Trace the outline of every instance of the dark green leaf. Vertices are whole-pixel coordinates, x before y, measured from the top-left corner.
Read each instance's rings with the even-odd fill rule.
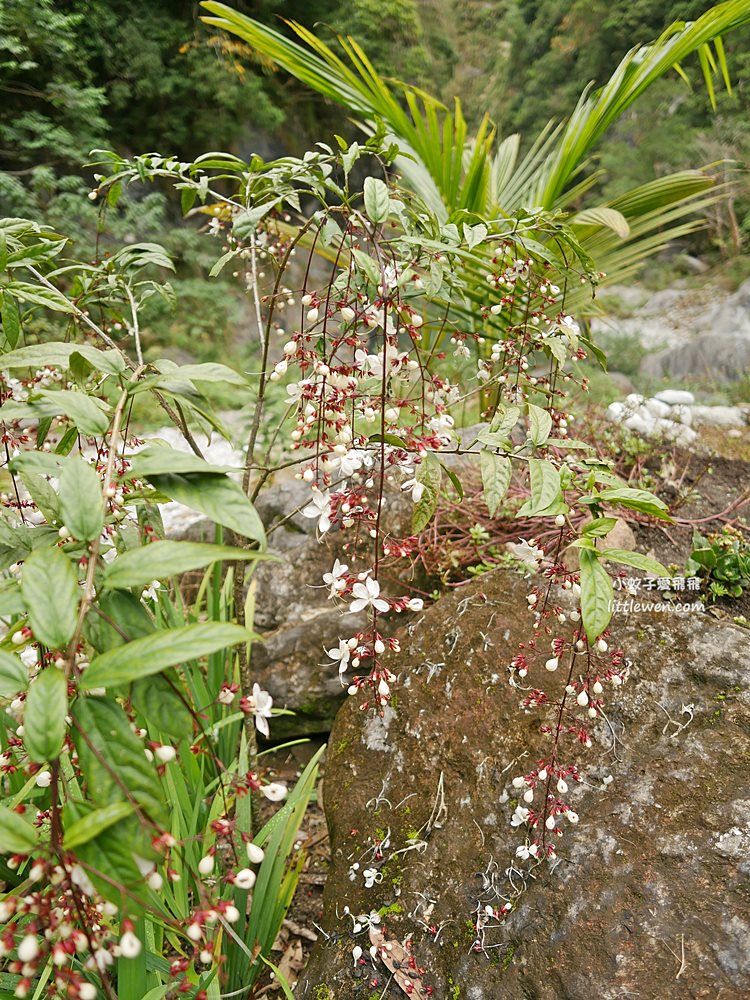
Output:
[[[109,425],[109,418],[106,412],[108,408],[103,402],[80,391],[68,390],[49,391],[43,389],[39,394],[39,398],[33,401],[34,407],[45,416],[58,415],[65,415],[74,422],[79,430],[85,435],[100,436],[106,433]]]
[[[667,569],[657,560],[637,552],[615,548],[599,550],[599,558],[604,561],[611,561],[636,568],[656,577],[669,577],[670,575]]]
[[[480,466],[483,484],[484,498],[491,517],[493,517],[506,494],[510,482],[512,469],[511,462],[509,458],[484,449],[480,454]]]
[[[206,622],[168,630],[161,630],[110,650],[95,658],[85,672],[82,683],[86,689],[93,689],[124,685],[139,678],[155,674],[168,667],[189,663],[203,656],[254,638],[249,632],[240,626],[228,623]]]
[[[11,349],[15,348],[18,342],[20,331],[20,315],[18,305],[11,292],[5,291],[3,295],[2,304],[2,332],[7,342]]]
[[[102,489],[100,479],[93,466],[79,456],[74,456],[66,461],[60,477],[59,493],[61,514],[64,524],[75,538],[84,541],[92,541],[99,537],[104,525],[104,515]]]
[[[125,800],[134,803],[162,829],[169,826],[169,815],[162,788],[154,766],[145,756],[144,743],[132,730],[127,716],[124,711],[113,699],[96,697],[79,697],[73,707],[74,739],[82,772],[88,787],[88,795],[95,807],[107,806],[118,801]]]
[[[612,615],[613,593],[612,581],[606,570],[601,564],[596,552],[583,548],[580,552],[580,575],[582,620],[589,642],[593,643],[609,624]]]
[[[186,474],[152,475],[148,477],[154,487],[169,497],[205,514],[214,522],[229,528],[244,537],[265,545],[265,532],[261,521],[255,509],[238,484],[226,477],[211,474],[190,473]]]
[[[135,478],[148,478],[155,474],[177,473],[175,474],[198,473],[221,475],[230,472],[236,472],[240,470],[226,466],[214,466],[191,453],[179,451],[171,447],[159,446],[151,446],[136,453],[131,460],[131,469],[129,475]]]
[[[27,669],[18,657],[4,650],[0,650],[0,697],[12,697],[28,688],[28,673]]]
[[[193,719],[190,711],[178,692],[180,688],[180,678],[175,671],[170,670],[164,673],[151,676],[134,682],[131,689],[131,700],[137,711],[141,712],[148,724],[157,733],[163,734],[175,740],[189,738],[193,730]]]
[[[38,831],[33,827],[18,814],[5,806],[0,805],[0,853],[7,854],[29,854],[36,848],[38,840]]]
[[[64,845],[66,850],[72,850],[91,840],[113,825],[133,812],[133,804],[126,801],[116,801],[107,806],[91,811],[65,829],[64,834]]]
[[[261,553],[231,547],[199,543],[166,540],[157,542],[123,553],[107,566],[104,573],[105,584],[111,588],[127,588],[147,584],[156,579],[162,579],[207,566],[221,560],[244,560],[258,558]]]
[[[76,573],[69,559],[56,547],[36,548],[24,562],[21,579],[21,591],[29,613],[30,624],[35,638],[51,649],[63,648],[74,635],[77,619],[79,592]]]
[[[24,744],[31,759],[40,763],[55,760],[61,751],[66,730],[66,717],[68,712],[67,682],[63,672],[54,666],[50,666],[41,671],[28,688],[24,718]]]
[[[428,452],[416,470],[416,480],[424,485],[424,489],[419,501],[415,504],[412,519],[412,531],[417,534],[428,524],[434,513],[437,506],[442,476],[442,469],[440,463],[433,453]]]

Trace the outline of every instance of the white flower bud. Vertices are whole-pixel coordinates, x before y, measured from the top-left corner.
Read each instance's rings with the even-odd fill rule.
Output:
[[[230,904],[226,908],[224,912],[224,916],[227,922],[231,924],[237,922],[240,918],[240,912],[236,906]]]
[[[548,774],[547,770],[546,768],[542,768],[538,773],[538,777],[540,781],[546,781]]]
[[[551,815],[547,817],[545,823],[546,829],[551,831],[555,828],[556,822],[554,817]]]
[[[45,788],[50,786],[52,778],[50,772],[46,770],[42,770],[36,775],[35,782],[38,787]]]
[[[38,957],[40,949],[37,936],[33,934],[27,934],[21,941],[18,946],[17,953],[18,960],[24,963],[32,962]]]
[[[596,648],[599,653],[603,653],[607,652],[608,648],[608,643],[602,638],[598,639],[596,644]]]
[[[353,321],[355,317],[355,313],[353,309],[348,306],[346,306],[341,309],[341,317],[345,323],[349,323]]]
[[[211,855],[206,855],[199,860],[198,867],[199,874],[206,876],[212,873],[214,869],[214,857]]]
[[[583,689],[578,695],[576,701],[579,706],[584,707],[588,705],[589,700],[587,692]]]
[[[534,789],[528,788],[524,793],[523,798],[525,802],[530,803],[533,801],[534,793]]]
[[[568,790],[568,786],[564,779],[560,778],[557,784],[557,791],[561,794],[565,794]]]
[[[249,890],[253,888],[256,880],[256,875],[252,870],[246,868],[237,872],[234,877],[234,883],[237,888],[244,890]]]
[[[167,745],[163,745],[158,747],[154,750],[154,754],[157,760],[162,763],[168,763],[173,761],[176,756],[176,750],[174,747]]]
[[[195,942],[201,939],[203,934],[201,926],[197,923],[192,923],[187,927],[186,933],[189,939]]]
[[[119,943],[121,955],[126,958],[136,958],[141,952],[142,948],[142,944],[138,937],[131,931],[126,931],[122,936]]]
[[[552,657],[546,661],[545,665],[546,671],[553,672],[557,670],[559,663],[559,659],[556,657]]]
[[[307,321],[311,324],[315,324],[318,320],[319,316],[319,312],[318,308],[314,307],[307,311],[306,315]]]
[[[524,776],[518,776],[513,778],[511,783],[514,788],[519,789],[523,787],[526,783]]]
[[[252,864],[260,864],[263,860],[265,855],[263,849],[254,843],[251,842],[246,845],[246,848],[248,859]]]
[[[592,689],[595,694],[600,695],[603,691],[603,686],[598,680],[594,682]]]
[[[558,527],[564,527],[566,519],[564,514],[558,514],[555,519],[555,525]]]

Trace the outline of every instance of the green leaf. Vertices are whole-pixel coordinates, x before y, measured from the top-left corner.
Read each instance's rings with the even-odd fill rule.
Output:
[[[656,577],[670,577],[669,571],[657,560],[637,552],[615,548],[599,550],[599,556],[601,560],[614,562],[634,567]]]
[[[35,638],[51,649],[63,648],[70,640],[76,629],[79,594],[77,575],[69,559],[56,547],[35,549],[24,562],[21,579],[22,596],[29,611],[30,624]]]
[[[664,520],[671,520],[666,503],[648,491],[624,487],[605,489],[593,497],[582,497],[580,502],[595,503],[605,502],[636,510]]]
[[[602,517],[594,519],[588,523],[583,525],[582,529],[582,534],[586,536],[601,537],[605,537],[616,526],[617,519],[613,517]]]
[[[67,681],[63,672],[54,666],[50,666],[41,671],[29,687],[24,716],[24,744],[31,759],[40,763],[56,759],[61,751],[66,730],[66,717],[68,713]]]
[[[611,619],[613,599],[613,587],[611,578],[600,562],[597,553],[588,549],[580,549],[580,575],[582,620],[589,642],[593,643],[607,627]]]
[[[549,437],[552,427],[552,419],[549,412],[533,404],[529,404],[528,408],[529,418],[529,437],[533,446],[540,446],[544,444]]]
[[[185,664],[230,646],[248,642],[253,637],[247,630],[236,624],[214,622],[206,622],[168,630],[161,630],[110,650],[93,659],[82,679],[82,686],[87,690],[125,685],[137,679],[157,673],[168,667]]]
[[[235,468],[227,466],[215,466],[211,465],[203,459],[191,453],[183,452],[168,446],[151,446],[136,453],[131,459],[131,469],[127,475],[134,478],[147,478],[156,474],[175,474],[198,473],[217,475],[240,471]]]
[[[19,814],[5,806],[0,805],[0,853],[7,854],[18,854],[25,855],[30,853],[36,848],[38,841],[38,831],[22,818]]]
[[[432,452],[427,452],[416,471],[416,480],[424,485],[424,489],[419,501],[415,504],[412,519],[412,532],[417,533],[421,532],[431,519],[437,506],[442,476],[442,469],[439,461]]]
[[[367,177],[364,182],[364,203],[367,216],[374,224],[382,224],[388,219],[390,208],[390,199],[388,187],[381,179],[373,177]]]
[[[29,684],[27,668],[18,657],[4,650],[0,650],[0,697],[13,697],[19,693],[26,690]]]
[[[215,363],[187,364],[179,366],[167,360],[158,360],[152,364],[164,375],[166,380],[170,376],[197,382],[224,383],[232,384],[247,388],[248,384],[247,378],[226,365]]]
[[[256,510],[239,485],[228,478],[211,474],[189,473],[185,474],[148,475],[152,485],[167,496],[205,514],[214,522],[229,528],[242,536],[258,542],[261,547],[265,546],[265,531]]]
[[[71,314],[75,312],[73,305],[62,293],[55,289],[43,287],[25,282],[13,281],[7,287],[22,301],[41,306],[56,311]]]
[[[174,576],[221,561],[257,559],[261,554],[255,551],[210,544],[166,540],[153,543],[124,552],[106,567],[104,574],[105,585],[111,588],[127,588],[147,584],[154,580]]]
[[[507,491],[511,477],[512,468],[510,459],[506,456],[502,456],[484,449],[480,454],[480,464],[484,493],[484,498],[489,510],[490,516],[494,516]]]
[[[131,689],[131,700],[136,710],[141,712],[149,726],[157,733],[164,734],[175,740],[189,738],[193,731],[193,718],[189,709],[178,693],[181,681],[175,671],[171,670],[161,674],[153,675],[134,682]]]
[[[74,724],[73,734],[80,764],[88,789],[88,797],[95,807],[105,806],[124,800],[134,803],[163,830],[169,826],[169,814],[162,787],[153,764],[145,757],[143,741],[134,734],[124,710],[112,699],[99,697],[78,697],[72,709]]]
[[[105,434],[109,425],[109,418],[106,411],[108,408],[106,404],[79,391],[69,390],[60,390],[54,391],[42,390],[33,402],[34,407],[46,416],[64,415],[73,421],[79,430],[85,435],[100,436]]]
[[[39,510],[50,524],[54,524],[59,519],[59,499],[51,485],[43,476],[30,471],[20,471],[20,477],[29,494]]]
[[[86,843],[119,821],[133,812],[133,804],[126,801],[116,801],[107,806],[93,810],[79,820],[71,824],[64,832],[64,845],[66,850],[72,850]]]
[[[547,460],[535,459],[529,459],[531,496],[518,512],[517,516],[547,516],[565,512],[565,507],[562,498],[560,475],[559,470]]]
[[[59,494],[61,515],[64,524],[75,538],[84,541],[93,541],[100,536],[104,525],[104,514],[101,482],[99,476],[92,465],[78,455],[67,459],[60,476]]]
[[[19,339],[20,329],[20,315],[18,305],[13,295],[6,290],[3,294],[2,305],[2,332],[7,342],[11,349],[15,348]]]
[[[85,358],[98,370],[110,374],[119,374],[125,371],[125,363],[121,355],[115,350],[102,351],[90,346],[65,342],[50,342],[21,348],[5,354],[0,354],[0,370],[7,368],[28,368],[38,369],[43,367],[66,368],[72,355],[76,353]]]

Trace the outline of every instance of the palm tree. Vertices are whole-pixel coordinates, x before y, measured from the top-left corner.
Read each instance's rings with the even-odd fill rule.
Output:
[[[363,50],[352,37],[337,39],[345,59],[300,23],[288,22],[303,45],[215,0],[205,0],[202,4],[211,14],[203,20],[238,35],[264,57],[353,114],[364,131],[371,134],[382,121],[403,152],[394,165],[403,178],[445,220],[461,210],[488,219],[510,216],[522,209],[570,212],[568,222],[583,248],[606,274],[605,282],[622,281],[637,272],[647,257],[661,251],[668,243],[703,226],[698,212],[725,195],[725,186],[717,185],[707,169],[680,171],[647,183],[609,202],[576,212],[573,208],[596,183],[600,173],[587,171],[592,151],[606,131],[648,87],[672,68],[687,80],[681,64],[689,55],[697,54],[710,101],[715,106],[715,79],[732,90],[721,36],[750,22],[750,0],[724,0],[693,22],[672,23],[652,44],[634,46],[619,64],[609,81],[598,91],[585,90],[570,117],[561,123],[550,123],[522,157],[520,135],[509,135],[499,142],[487,115],[474,136],[469,136],[458,98],[452,110],[425,92],[396,81],[385,81],[376,71]],[[578,313],[596,310],[581,292],[573,304]]]

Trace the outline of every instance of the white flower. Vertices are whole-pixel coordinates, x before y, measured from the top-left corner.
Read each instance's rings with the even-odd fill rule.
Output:
[[[143,590],[141,596],[143,600],[151,600],[155,601],[158,600],[158,591],[162,584],[157,580],[153,580],[149,586]]]
[[[122,936],[119,943],[121,955],[126,958],[136,958],[141,952],[142,948],[142,944],[138,937],[131,931],[126,931]]]
[[[511,826],[516,827],[520,826],[527,822],[529,811],[527,808],[521,806],[517,806],[511,818]]]
[[[348,565],[340,562],[337,557],[330,572],[323,574],[323,582],[328,585],[330,589],[329,594],[329,599],[334,597],[341,590],[345,588],[346,582],[344,578],[348,570]]]
[[[269,726],[267,720],[271,717],[272,713],[273,697],[266,691],[261,689],[257,682],[253,684],[252,694],[245,700],[248,706],[254,716],[256,728],[267,738],[270,734]]]
[[[225,684],[220,690],[217,700],[221,705],[231,705],[235,698],[235,692],[232,691],[230,686]]]
[[[401,486],[401,490],[404,492],[410,492],[413,503],[418,503],[424,492],[425,487],[424,483],[418,482],[414,477],[405,481]]]
[[[51,774],[48,770],[44,770],[39,772],[36,776],[35,782],[38,787],[46,788],[50,786],[51,782]]]
[[[265,855],[263,849],[251,842],[246,845],[246,848],[248,859],[252,864],[260,864],[264,859]]]
[[[363,871],[363,875],[365,886],[365,888],[371,888],[374,884],[382,882],[383,876],[381,872],[374,868],[368,868]]]
[[[274,782],[261,786],[260,792],[270,801],[274,801],[274,802],[283,800],[287,794],[287,789],[285,785],[275,782]]]
[[[423,599],[419,598],[412,598],[408,601],[407,608],[413,612],[417,612],[422,611],[424,607],[424,603]]]
[[[343,478],[348,479],[362,467],[363,462],[361,454],[358,450],[352,449],[340,455],[336,454],[328,460],[331,467],[337,469],[339,474]]]
[[[312,495],[311,501],[301,512],[303,516],[318,519],[318,531],[322,534],[326,533],[331,527],[331,512],[330,495],[328,491],[323,492],[319,491],[315,491]]]
[[[338,662],[338,670],[339,674],[343,674],[348,668],[351,651],[348,640],[340,639],[337,648],[327,649],[327,655],[333,660]]]
[[[286,386],[286,390],[288,397],[287,403],[297,403],[302,399],[306,389],[313,384],[309,378],[295,383],[289,384]]]
[[[237,888],[244,890],[249,890],[253,888],[256,880],[256,875],[251,869],[245,868],[237,872],[234,877],[234,883]]]
[[[82,982],[78,988],[78,992],[79,1000],[96,1000],[97,994],[97,988],[93,983],[87,982]]]
[[[350,606],[350,612],[355,613],[372,606],[376,611],[386,612],[389,610],[389,605],[384,599],[380,598],[380,586],[378,582],[367,576],[364,582],[355,583],[352,589],[352,594],[354,598]]]

